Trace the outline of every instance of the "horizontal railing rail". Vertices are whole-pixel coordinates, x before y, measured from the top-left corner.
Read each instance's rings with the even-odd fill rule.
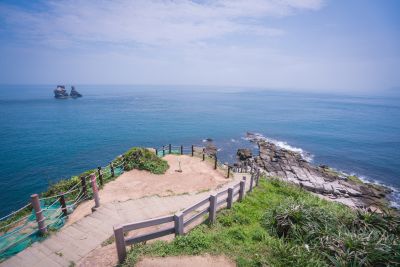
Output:
[[[246,177],[244,177],[240,182],[210,196],[196,203],[173,215],[166,216],[134,223],[114,226],[114,234],[116,242],[116,246],[119,262],[121,263],[125,260],[127,253],[126,246],[172,234],[176,236],[184,234],[184,228],[194,222],[202,218],[208,214],[208,217],[201,221],[208,220],[210,224],[215,223],[218,209],[223,207],[226,203],[226,208],[230,209],[234,201],[243,201],[246,191]],[[140,235],[127,238],[126,239],[125,234],[130,231],[168,223],[174,222],[174,226],[169,226],[163,229]],[[252,191],[254,186],[257,186],[260,176],[260,172],[258,169],[251,167],[251,175],[248,192]]]
[[[20,243],[26,239],[25,235],[27,224],[32,231],[32,235],[38,233],[41,235],[45,234],[50,229],[55,230],[62,226],[69,214],[81,203],[86,200],[93,199],[95,203],[93,211],[100,206],[98,191],[106,183],[114,179],[123,173],[125,169],[127,159],[122,155],[116,160],[103,167],[99,167],[92,173],[79,177],[79,181],[71,185],[68,189],[63,192],[57,192],[53,195],[39,197],[38,193],[32,195],[29,203],[23,207],[7,215],[0,219],[0,239],[9,239],[10,246],[0,247],[0,254],[6,251],[10,248]],[[218,161],[218,155],[208,153],[203,145],[176,145],[168,144],[155,149],[156,156],[164,156],[168,154],[177,154],[201,157],[203,161],[213,159],[213,167],[227,172],[226,177],[229,178],[233,172],[239,173],[252,172],[253,168],[249,164],[229,165],[222,163]],[[211,210],[206,208],[195,214],[183,224],[187,225]],[[184,212],[184,216],[201,207],[200,205]],[[235,195],[239,194],[240,188],[240,184],[234,185]],[[147,238],[146,236],[129,241],[134,243]],[[209,198],[202,201],[203,205],[210,204],[211,200]],[[224,198],[224,200],[219,199],[217,206],[229,201]],[[218,193],[218,198],[227,193],[228,189]],[[160,232],[154,236],[169,233],[171,229]]]

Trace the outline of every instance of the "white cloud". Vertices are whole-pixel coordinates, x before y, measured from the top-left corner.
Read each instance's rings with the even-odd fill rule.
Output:
[[[13,28],[19,35],[26,39],[31,39],[56,46],[71,44],[78,44],[94,42],[104,42],[112,44],[134,44],[157,45],[168,43],[173,44],[184,44],[221,38],[225,36],[248,34],[271,36],[282,35],[284,31],[264,24],[262,20],[267,17],[278,17],[287,16],[298,10],[314,10],[321,7],[321,0],[315,0],[208,0],[199,2],[180,0],[171,1],[155,0],[151,1],[147,0],[121,0],[115,1],[103,0],[48,1],[42,11],[33,11],[14,8],[0,7],[9,27]]]

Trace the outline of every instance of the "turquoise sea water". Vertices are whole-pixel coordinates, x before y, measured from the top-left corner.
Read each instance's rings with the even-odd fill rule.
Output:
[[[56,100],[52,96],[53,85],[37,86],[4,86],[0,87],[0,194],[1,198],[0,215],[4,215],[28,202],[30,194],[44,191],[49,183],[107,163],[116,156],[133,146],[157,147],[169,143],[180,145],[200,144],[204,138],[212,138],[220,148],[219,157],[223,162],[232,161],[237,148],[250,145],[243,138],[247,131],[260,133],[284,146],[301,151],[316,164],[326,164],[343,171],[359,175],[365,179],[400,188],[400,99],[391,97],[356,97],[307,93],[300,93],[234,88],[153,86],[98,86],[78,85],[76,89],[85,96],[80,99]]]

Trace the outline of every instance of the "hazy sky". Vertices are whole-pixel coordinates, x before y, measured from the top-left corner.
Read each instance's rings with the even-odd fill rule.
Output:
[[[171,84],[249,86],[272,88],[293,88],[323,91],[333,90],[350,91],[378,91],[400,86],[400,1],[392,0],[225,0],[170,1],[166,0],[76,0],[66,1],[0,0],[0,83],[25,84],[39,83],[48,84]]]

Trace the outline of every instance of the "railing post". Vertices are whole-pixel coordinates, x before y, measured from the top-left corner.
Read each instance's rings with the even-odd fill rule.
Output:
[[[255,174],[251,174],[250,182],[249,191],[250,192],[252,192],[253,188],[254,178]]]
[[[183,145],[181,145],[180,148],[180,154],[183,155]]]
[[[216,218],[217,206],[217,194],[214,194],[210,195],[210,200],[209,217],[209,223],[211,224],[215,223]]]
[[[194,154],[194,145],[192,145],[191,148],[191,155],[193,158]]]
[[[228,189],[228,194],[227,203],[227,207],[229,210],[232,206],[233,200],[233,193],[234,189],[235,188],[231,187],[229,188]]]
[[[203,161],[205,161],[205,149],[203,149],[202,158]]]
[[[123,263],[125,259],[127,254],[126,251],[126,247],[124,235],[122,226],[114,226],[114,234],[117,252],[119,263]]]
[[[64,193],[61,193],[60,198],[59,200],[62,211],[64,216],[67,216],[68,215],[67,210],[65,199]]]
[[[169,144],[169,149],[168,147],[169,153],[170,155],[172,151],[172,149],[171,144]]]
[[[95,201],[95,205],[92,209],[92,211],[96,210],[96,208],[100,207],[100,201],[98,191],[96,180],[96,177],[94,173],[90,175],[92,188],[94,201]]]
[[[41,208],[39,199],[38,194],[34,194],[32,195],[31,196],[31,200],[32,206],[35,212],[36,218],[37,224],[38,222],[38,228],[41,235],[42,233],[42,235],[47,233],[47,229],[45,225],[45,218],[43,215],[42,209]]]
[[[258,186],[259,182],[260,174],[260,170],[256,170],[258,171],[255,171],[256,175],[256,181],[255,185]]]
[[[126,159],[124,155],[120,156],[122,157],[122,161],[123,165],[122,163],[123,171],[124,171],[129,168],[125,167],[127,166],[126,163],[127,165]]]
[[[102,185],[103,187],[103,176],[101,167],[98,167],[98,174],[101,187]]]
[[[165,156],[165,146],[163,146],[162,155]]]
[[[239,199],[237,200],[242,201],[244,199],[245,193],[245,189],[246,177],[243,177],[243,179],[244,180],[240,181]]]
[[[87,198],[88,194],[87,196],[87,188],[86,181],[86,177],[80,177],[81,180],[82,192],[85,198]]]
[[[216,171],[217,167],[217,155],[214,155],[214,168]]]
[[[228,179],[230,176],[231,166],[228,165],[227,176]]]
[[[110,164],[111,177],[115,177],[114,168],[113,164],[111,161]]]
[[[181,212],[179,212],[174,215],[175,232],[175,236],[179,235],[183,235],[184,234],[184,230],[183,213]]]
[[[155,148],[155,153],[157,157],[158,155],[158,150],[159,149]]]

